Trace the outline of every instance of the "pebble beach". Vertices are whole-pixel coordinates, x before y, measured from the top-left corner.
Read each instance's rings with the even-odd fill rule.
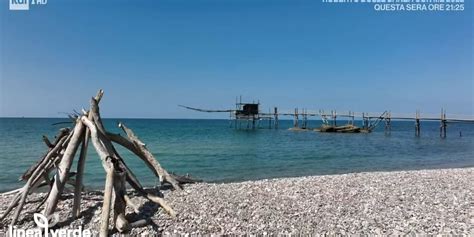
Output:
[[[354,173],[348,174],[271,179],[233,183],[202,183],[186,185],[183,191],[163,191],[165,199],[179,215],[175,219],[171,218],[156,205],[132,193],[132,200],[141,208],[138,215],[128,208],[128,220],[149,219],[148,224],[131,230],[128,234],[133,236],[142,235],[160,235],[243,234],[267,235],[280,234],[369,234],[383,235],[416,234],[447,234],[474,235],[474,168],[449,169],[387,172]],[[72,221],[70,211],[73,196],[68,193],[60,203],[58,211],[60,217],[59,228],[89,228],[94,233],[98,232],[102,201],[102,191],[90,191],[84,194],[82,218]],[[34,208],[45,193],[36,193],[30,196],[18,225],[25,228],[36,227],[32,217]],[[0,195],[0,215],[3,214],[13,195]],[[0,229],[7,230],[9,223],[9,217],[0,222]]]

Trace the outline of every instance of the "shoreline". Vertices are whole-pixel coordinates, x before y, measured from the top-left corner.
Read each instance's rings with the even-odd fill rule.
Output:
[[[453,167],[441,165],[439,167],[419,168],[405,169],[401,170],[397,169],[379,170],[374,170],[354,171],[346,173],[343,172],[339,173],[317,174],[313,175],[309,175],[297,176],[299,175],[291,176],[273,177],[242,180],[238,179],[236,180],[233,179],[229,180],[228,179],[208,181],[204,180],[200,183],[215,184],[227,184],[240,183],[251,182],[266,181],[284,179],[294,179],[310,177],[333,176],[343,175],[360,174],[371,173],[369,174],[380,173],[407,172],[426,171],[446,170],[467,169],[474,169],[474,165],[470,164],[467,164],[463,166],[453,166]],[[103,189],[103,184],[106,180],[102,180],[99,185],[88,185],[84,187],[84,192],[101,192]],[[11,189],[0,190],[0,199],[2,195],[23,188],[24,182],[18,181],[19,186]],[[42,187],[37,189],[32,193],[45,193],[49,191],[43,187]],[[144,189],[155,189],[155,186],[151,186],[143,183]],[[126,191],[133,191],[133,189],[129,187]],[[200,178],[198,177],[190,176],[193,178]]]
[[[142,208],[139,215],[127,207],[127,212],[130,219],[150,218],[149,225],[131,230],[130,235],[147,234],[247,234],[288,234],[292,233],[347,234],[406,234],[410,233],[429,234],[474,234],[474,188],[471,183],[474,178],[474,167],[464,168],[406,171],[370,172],[285,178],[279,178],[229,183],[203,183],[184,185],[184,191],[179,192],[167,190],[163,191],[165,198],[178,214],[176,219],[171,218],[155,205],[132,194],[132,200]],[[82,227],[97,231],[102,197],[102,191],[89,191],[84,194],[83,205],[83,216],[79,219],[71,222],[69,210],[72,199],[72,194],[63,195],[67,198],[59,203],[58,212],[62,220],[67,220],[59,224],[66,228]],[[36,226],[32,220],[32,214],[25,210],[30,210],[38,204],[34,200],[45,193],[35,193],[26,205],[21,219],[19,225],[26,228]],[[13,195],[0,195],[0,215],[4,212]],[[0,229],[8,227],[8,217],[0,223]]]

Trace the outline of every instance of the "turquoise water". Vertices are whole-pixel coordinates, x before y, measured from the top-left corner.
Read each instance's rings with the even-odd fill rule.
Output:
[[[134,130],[166,169],[182,174],[187,173],[210,182],[225,182],[281,177],[345,173],[367,171],[406,170],[474,166],[474,126],[470,124],[449,124],[447,138],[443,139],[439,138],[439,122],[421,122],[421,138],[414,137],[414,122],[407,121],[393,122],[391,135],[384,135],[383,124],[372,134],[340,134],[309,132],[296,132],[287,130],[291,125],[292,121],[280,121],[280,129],[237,130],[230,128],[228,120],[177,120],[155,119],[105,119],[104,124],[109,131],[119,133],[116,123],[121,121]],[[0,118],[0,192],[22,186],[17,178],[47,150],[40,137],[45,133],[52,140],[58,129],[67,125],[51,125],[66,119]],[[100,161],[91,145],[86,167],[86,184],[89,188],[102,187],[104,182],[104,174]],[[123,149],[119,149],[125,160],[145,185],[154,185],[158,181],[142,162]],[[319,121],[310,121],[310,126],[319,126]]]

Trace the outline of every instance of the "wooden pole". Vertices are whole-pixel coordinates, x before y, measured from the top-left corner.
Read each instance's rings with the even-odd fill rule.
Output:
[[[415,126],[415,136],[418,137],[420,136],[420,115],[419,110],[416,111]]]
[[[363,129],[366,129],[365,117],[365,113],[363,111],[362,116],[362,125]]]
[[[114,221],[116,229],[121,233],[130,229],[130,223],[125,219],[126,204],[125,195],[126,197],[125,180],[126,172],[122,171],[114,171],[114,184],[113,182],[115,196],[114,207]]]
[[[95,149],[102,161],[102,164],[106,172],[106,180],[104,190],[104,197],[101,216],[101,220],[99,236],[104,237],[108,236],[108,230],[110,211],[112,195],[114,172],[113,163],[112,165],[113,154],[104,147],[103,143],[99,139],[98,131],[95,124],[85,116],[82,116],[81,119],[82,123],[87,126],[91,133],[91,140],[93,145]]]
[[[443,129],[444,127],[443,131],[444,129],[443,133],[443,137],[446,138],[447,128],[446,114],[446,110],[444,108],[443,117]]]
[[[44,211],[44,215],[47,216],[51,215],[55,210],[60,196],[63,190],[65,185],[68,178],[69,171],[71,167],[74,157],[84,135],[84,127],[81,121],[77,118],[76,123],[71,140],[68,145],[65,151],[57,170],[58,170],[54,178],[54,183],[51,189],[51,191],[46,202]]]
[[[305,111],[305,128],[306,130],[309,126],[308,125],[308,112],[306,108]]]
[[[275,129],[278,129],[278,124],[279,126],[278,122],[279,124],[278,117],[278,108],[276,107],[274,107],[274,120],[275,126],[274,124]]]
[[[85,159],[86,159],[89,140],[90,132],[87,128],[84,135],[82,139],[81,149],[80,152],[76,175],[74,197],[72,215],[73,219],[75,219],[80,215],[80,211],[81,195],[83,185],[82,183],[83,175],[85,167]]]
[[[442,107],[441,112],[441,116],[440,123],[441,121],[440,130],[440,137],[442,138],[446,138],[447,124],[446,116],[446,112]]]
[[[298,108],[295,108],[294,117],[294,127],[297,128],[299,127],[299,121],[298,112]]]
[[[365,113],[364,120],[364,127],[368,130],[369,130],[370,124],[370,117],[368,113]]]
[[[101,215],[101,219],[99,235],[101,237],[106,237],[108,236],[108,232],[109,220],[111,204],[114,179],[114,174],[113,165],[111,164],[110,157],[105,157],[106,161],[106,180],[104,190],[104,197]]]
[[[252,115],[252,129],[253,129],[257,128],[255,127],[256,119],[255,115],[253,113]]]
[[[391,132],[391,112],[388,112],[387,116],[385,118],[385,132],[386,134],[390,134]]]
[[[269,129],[273,128],[272,127],[272,120],[271,113],[271,109],[269,108],[268,118],[269,122],[268,126],[269,124]]]
[[[83,139],[79,158],[77,168],[75,184],[74,198],[73,203],[73,209],[72,213],[73,219],[77,218],[80,214],[81,209],[80,208],[81,198],[83,186],[83,175],[85,167],[85,163],[87,154],[88,144],[89,144],[90,130],[87,128],[85,128],[85,133]],[[103,89],[100,89],[94,99],[99,103],[104,93]],[[93,120],[93,115],[89,110],[88,118]]]

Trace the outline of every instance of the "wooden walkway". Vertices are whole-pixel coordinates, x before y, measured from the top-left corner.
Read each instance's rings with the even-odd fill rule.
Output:
[[[229,118],[233,123],[233,127],[237,129],[245,128],[250,129],[260,128],[260,122],[265,120],[269,128],[279,128],[279,120],[286,117],[291,117],[293,121],[293,130],[301,130],[310,129],[308,121],[310,117],[316,117],[321,119],[324,126],[330,126],[337,128],[339,123],[347,122],[343,125],[350,125],[355,127],[354,122],[356,118],[363,120],[363,125],[360,131],[370,132],[377,127],[380,123],[384,123],[386,132],[391,132],[391,122],[395,120],[415,121],[415,134],[419,137],[421,128],[420,123],[423,121],[440,121],[440,137],[446,137],[447,123],[465,123],[474,124],[474,115],[447,115],[445,109],[441,109],[441,113],[437,115],[429,114],[423,114],[418,110],[413,114],[393,114],[389,111],[380,112],[380,113],[373,112],[369,113],[363,112],[354,112],[350,111],[342,113],[338,113],[335,109],[328,112],[323,111],[325,110],[312,111],[305,109],[300,109],[296,108],[291,111],[281,111],[276,107],[265,112],[260,109],[260,102],[245,103],[236,99],[235,109],[214,110],[194,108],[180,105],[181,107],[195,111],[213,113],[220,112],[229,113]]]

